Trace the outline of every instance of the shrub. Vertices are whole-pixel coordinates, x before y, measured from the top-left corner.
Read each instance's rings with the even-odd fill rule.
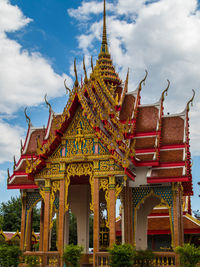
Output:
[[[154,253],[150,250],[140,250],[136,251],[136,257],[135,255],[134,260],[138,261],[136,262],[139,263],[141,267],[146,266],[152,266],[152,262],[155,257]]]
[[[109,250],[110,254],[110,266],[113,267],[129,267],[133,265],[133,259],[135,255],[135,251],[131,245],[130,244],[126,244],[118,245],[115,244],[112,249]]]
[[[183,247],[179,246],[175,249],[175,252],[179,254],[180,254],[180,260],[182,265],[186,267],[195,267],[198,262],[200,262],[200,248],[195,247],[193,244],[184,244],[184,246]]]
[[[79,267],[80,265],[80,261],[81,255],[83,251],[83,247],[76,245],[71,244],[66,246],[65,245],[63,256],[63,260],[66,265],[66,266],[75,267]]]
[[[9,266],[16,267],[17,267],[20,262],[19,258],[21,255],[22,254],[20,250],[19,246],[15,246],[1,245],[0,248],[0,266],[7,267],[11,267]]]

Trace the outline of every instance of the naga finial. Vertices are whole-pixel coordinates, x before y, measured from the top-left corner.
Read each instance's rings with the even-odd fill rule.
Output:
[[[164,101],[165,94],[167,97],[167,93],[170,85],[170,81],[167,79],[168,84],[166,89],[162,92],[161,100]]]
[[[10,175],[9,168],[7,168],[8,181],[10,179]]]
[[[20,143],[21,146],[20,151],[22,155],[23,149],[23,143],[21,138]]]
[[[66,78],[64,81],[64,85],[66,89],[66,95],[68,92],[71,93],[71,89],[67,87],[66,82]]]
[[[146,73],[145,76],[141,81],[139,85],[139,90],[141,90],[142,83],[144,86],[145,84],[145,82],[148,75],[148,71],[146,69],[145,72]]]
[[[13,159],[14,164],[13,169],[15,169],[16,165],[16,159],[14,154]]]
[[[27,106],[24,110],[24,115],[25,113],[26,120],[28,124],[28,126],[32,126],[31,120],[29,116],[28,116],[26,112],[27,108]]]
[[[50,104],[47,100],[47,94],[45,94],[44,99],[47,106],[48,108],[49,106],[49,113],[53,112],[52,111],[52,108]]]
[[[83,67],[85,75],[84,82],[86,85],[88,82],[87,73],[85,65],[85,57],[83,57]]]
[[[91,67],[92,71],[94,71],[93,62],[93,57],[91,55]]]
[[[75,80],[74,87],[78,87],[79,86],[77,73],[76,64],[76,58],[74,61],[74,68],[75,76]]]
[[[193,106],[193,102],[195,95],[195,90],[193,89],[192,88],[193,94],[192,98],[188,101],[187,106],[187,111],[191,110],[190,109],[190,103],[192,107]]]
[[[120,103],[121,106],[124,99],[125,95],[128,91],[128,87],[129,73],[129,67],[127,73],[127,74],[124,87],[123,92],[121,96]]]
[[[129,92],[128,91],[128,87],[129,73],[129,67],[127,73],[127,74],[125,82],[125,93]]]

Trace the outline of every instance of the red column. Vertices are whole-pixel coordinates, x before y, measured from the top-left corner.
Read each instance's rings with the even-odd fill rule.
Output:
[[[49,250],[49,221],[50,197],[50,186],[51,184],[49,179],[45,180],[45,190],[44,207],[44,225],[43,242],[43,251],[46,252]]]
[[[115,178],[114,176],[110,176],[109,179],[109,246],[112,247],[116,240],[116,206],[115,188]]]
[[[95,253],[99,251],[99,179],[96,177],[94,177],[94,194],[93,198],[94,206],[94,213],[93,230],[93,256],[94,254],[93,263],[93,267],[95,267]]]

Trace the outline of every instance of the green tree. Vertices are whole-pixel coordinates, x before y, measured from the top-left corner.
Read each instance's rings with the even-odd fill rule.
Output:
[[[21,256],[21,252],[19,248],[19,246],[15,246],[1,245],[0,248],[0,266],[7,267],[14,266],[12,267],[17,267],[20,261],[19,258]]]
[[[14,231],[20,230],[21,224],[21,212],[22,208],[21,203],[21,198],[19,197],[11,197],[11,199],[6,202],[2,202],[0,205],[0,229],[3,229],[3,231]],[[34,207],[33,210],[33,229],[35,232],[39,232],[40,226],[40,209],[39,209],[36,207]]]
[[[115,244],[112,249],[109,250],[110,254],[110,266],[113,267],[131,267],[133,264],[133,260],[135,255],[135,251],[131,245],[130,244],[126,244],[118,245]]]
[[[69,217],[70,215],[69,222],[69,244],[72,244],[77,245],[77,221],[75,215],[69,211]]]
[[[71,244],[66,246],[65,246],[63,255],[63,259],[66,265],[66,266],[75,267],[79,267],[80,265],[80,261],[83,250],[83,247],[81,246]]]
[[[200,260],[200,248],[196,247],[192,244],[187,243],[189,244],[184,244],[184,246],[183,247],[179,246],[175,249],[175,252],[179,254],[180,254],[180,260],[182,265],[180,266],[191,267],[195,267],[198,262],[199,264]]]

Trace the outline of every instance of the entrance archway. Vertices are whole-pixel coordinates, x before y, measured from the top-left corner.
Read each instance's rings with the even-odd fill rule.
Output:
[[[93,163],[73,163],[68,165],[66,174],[65,183],[66,188],[65,189],[65,244],[67,243],[69,234],[69,219],[68,210],[69,208],[76,217],[77,221],[77,237],[78,245],[82,245],[84,248],[84,253],[89,253],[89,223],[90,211],[93,211],[93,180],[94,182],[93,173]]]
[[[136,222],[135,227],[136,225],[135,233],[135,237],[136,249],[140,249],[144,250],[147,249],[147,240],[148,220],[148,214],[152,211],[154,207],[160,204],[161,200],[162,199],[153,194],[149,194],[144,200],[140,202],[136,211],[136,219],[135,217]]]

